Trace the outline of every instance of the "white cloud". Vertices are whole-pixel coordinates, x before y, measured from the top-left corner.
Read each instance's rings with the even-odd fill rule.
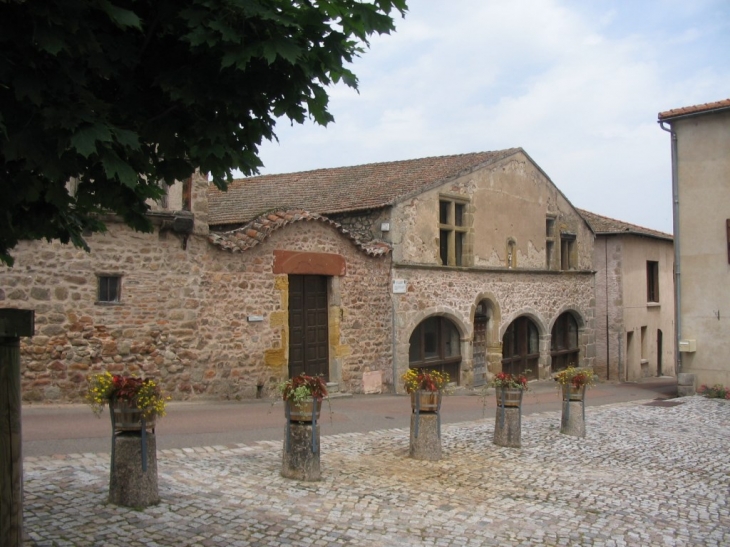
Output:
[[[504,0],[457,0],[447,3],[434,0],[411,0],[411,10],[394,35],[373,38],[372,47],[353,67],[360,79],[360,94],[339,85],[331,90],[331,108],[337,122],[326,129],[310,125],[290,127],[284,122],[277,130],[281,143],[263,145],[261,156],[268,172],[281,172],[522,146],[576,205],[609,216],[671,232],[670,160],[668,136],[655,124],[658,111],[730,97],[730,62],[724,52],[730,50],[728,23],[717,15],[730,15],[723,0],[707,0],[691,9],[677,5],[676,16],[662,4],[649,1],[601,3],[598,10],[578,0],[534,0],[527,2]]]

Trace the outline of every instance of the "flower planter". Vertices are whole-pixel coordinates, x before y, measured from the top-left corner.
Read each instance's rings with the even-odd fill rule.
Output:
[[[316,403],[313,399],[303,400],[299,405],[294,404],[289,401],[286,401],[285,406],[285,412],[290,422],[313,422],[313,406],[314,408],[314,416],[317,422],[319,419],[321,411],[322,401],[317,399]]]
[[[114,430],[118,432],[127,431],[142,431],[142,411],[129,401],[117,400],[109,403]],[[144,428],[148,430],[154,430],[156,423],[156,416],[144,420]]]
[[[520,407],[524,390],[513,388],[496,388],[496,393],[497,405],[500,407]]]
[[[563,401],[583,401],[584,399],[586,386],[575,387],[575,386],[564,384],[562,387],[562,397]]]
[[[413,413],[430,412],[439,412],[442,394],[440,391],[431,392],[433,391],[418,391],[410,394],[411,396],[411,404]]]

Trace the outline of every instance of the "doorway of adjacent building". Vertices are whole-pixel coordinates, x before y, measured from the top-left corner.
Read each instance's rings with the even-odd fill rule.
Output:
[[[662,361],[663,343],[663,334],[660,328],[657,331],[657,376],[663,376],[663,365]]]
[[[530,379],[538,379],[539,347],[539,331],[534,322],[525,315],[514,320],[507,329],[503,337],[502,371],[511,374],[524,374]]]
[[[327,283],[327,276],[305,275],[289,275],[289,376],[293,377],[303,373],[322,376],[325,380],[329,380],[329,354]]]
[[[473,386],[481,386],[486,383],[487,365],[487,323],[488,325],[487,305],[486,301],[482,301],[476,308],[474,318],[473,358]]]

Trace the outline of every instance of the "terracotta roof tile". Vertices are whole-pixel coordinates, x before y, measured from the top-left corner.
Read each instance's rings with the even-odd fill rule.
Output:
[[[654,230],[596,214],[582,209],[577,209],[579,213],[586,221],[596,234],[626,234],[639,235],[673,241],[673,235]]]
[[[208,238],[211,243],[222,249],[232,252],[242,252],[252,248],[266,240],[273,232],[293,223],[303,221],[314,221],[321,222],[332,227],[350,239],[359,250],[368,255],[374,257],[387,255],[391,250],[390,245],[386,242],[375,240],[364,242],[359,239],[340,224],[321,215],[301,210],[282,210],[274,212],[270,212],[260,216],[244,226],[235,230],[224,232],[211,232]]]
[[[390,205],[410,195],[424,191],[431,187],[445,182],[484,165],[495,162],[521,151],[518,147],[506,150],[436,157],[335,168],[285,174],[266,175],[235,180],[230,184],[227,192],[222,192],[213,186],[208,190],[210,225],[240,224],[247,222],[266,211],[296,209],[322,214],[329,214],[378,208]]]
[[[730,108],[730,99],[726,99],[720,101],[685,107],[669,110],[658,114],[658,120],[667,120],[676,117],[697,114],[706,113],[714,110]]]

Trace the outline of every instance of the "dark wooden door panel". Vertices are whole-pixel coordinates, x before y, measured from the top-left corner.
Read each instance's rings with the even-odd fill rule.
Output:
[[[329,342],[328,331],[327,277],[323,276],[297,275],[289,275],[289,316],[290,332],[289,363],[290,377],[303,373],[311,375],[320,375],[328,379],[329,364],[328,351]]]

